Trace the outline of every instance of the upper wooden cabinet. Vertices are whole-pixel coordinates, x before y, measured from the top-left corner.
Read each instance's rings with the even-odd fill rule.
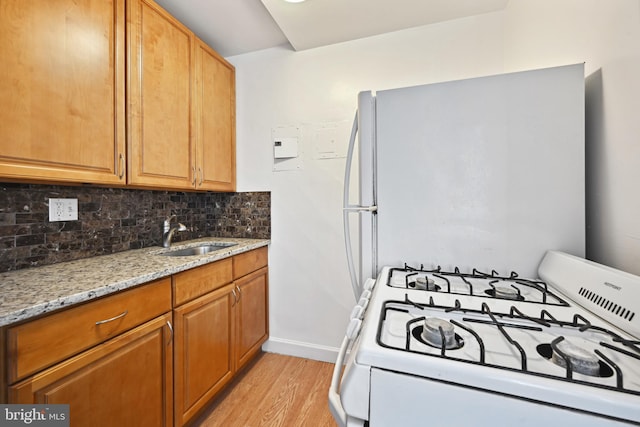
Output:
[[[130,0],[128,12],[128,56],[129,183],[136,186],[207,190],[231,191],[235,189],[235,80],[233,67],[200,40],[189,30],[151,0]]]
[[[129,184],[140,186],[186,188],[194,187],[195,148],[192,136],[192,69],[194,36],[188,29],[152,1],[144,0],[130,0],[128,4],[127,26],[128,44],[128,123],[129,127],[128,152]]]
[[[231,65],[200,40],[196,38],[195,64],[196,92],[195,99],[196,105],[195,126],[197,170],[196,188],[203,190],[234,191],[235,187],[235,86],[235,70]]]
[[[0,177],[20,181],[89,183],[165,189],[235,191],[235,70],[232,66],[152,0],[62,0],[38,2],[19,0],[1,0],[0,5],[0,53],[4,59],[0,71],[0,94],[5,106],[0,111]]]
[[[4,106],[0,109],[0,176],[17,181],[84,182],[114,185],[125,185],[125,138],[124,61],[125,11],[124,0],[67,0],[45,1],[1,0],[0,5],[0,53],[2,60],[0,71],[0,97]]]

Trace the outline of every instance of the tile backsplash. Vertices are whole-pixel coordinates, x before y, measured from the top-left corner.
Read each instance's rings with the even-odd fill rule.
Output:
[[[76,187],[4,183],[0,183],[0,271],[14,270],[152,246],[161,246],[162,222],[168,215],[176,214],[176,220],[187,226],[187,231],[174,234],[174,242],[209,236],[222,237],[270,238],[270,192],[220,193],[202,193],[122,189],[118,188]],[[48,203],[50,198],[78,198],[78,221],[49,222],[49,210]]]

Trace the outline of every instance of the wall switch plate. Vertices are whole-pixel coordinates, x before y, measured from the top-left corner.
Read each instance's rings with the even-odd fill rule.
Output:
[[[75,198],[67,199],[49,198],[49,222],[62,221],[70,221],[78,219],[78,200]]]

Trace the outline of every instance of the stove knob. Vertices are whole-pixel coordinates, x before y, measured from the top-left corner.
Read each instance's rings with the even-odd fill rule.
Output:
[[[367,290],[364,290],[361,295],[361,298],[370,299],[371,295],[371,291]]]
[[[347,328],[346,335],[350,340],[354,339],[358,334],[360,330],[362,324],[362,320],[355,318],[357,319],[351,319],[351,320]]]
[[[364,309],[366,309],[368,305],[369,301],[368,299],[364,298],[360,298],[359,302],[358,300],[358,305],[362,307]]]
[[[365,282],[363,286],[364,289],[367,290],[371,291],[375,285],[375,280],[371,278],[368,278]]]
[[[350,319],[362,319],[365,311],[363,307],[359,305],[356,305],[353,309],[350,316]]]

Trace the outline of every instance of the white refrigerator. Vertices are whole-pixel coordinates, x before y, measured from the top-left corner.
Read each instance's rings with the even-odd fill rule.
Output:
[[[535,278],[537,267],[546,251],[552,249],[584,257],[585,235],[584,63],[571,65],[359,94],[358,107],[348,151],[343,196],[344,236],[353,291],[357,301],[366,278],[375,278],[383,265],[402,266],[406,263],[416,267],[470,270],[505,273],[516,272],[522,277]],[[350,195],[352,170],[358,174],[358,194]]]

